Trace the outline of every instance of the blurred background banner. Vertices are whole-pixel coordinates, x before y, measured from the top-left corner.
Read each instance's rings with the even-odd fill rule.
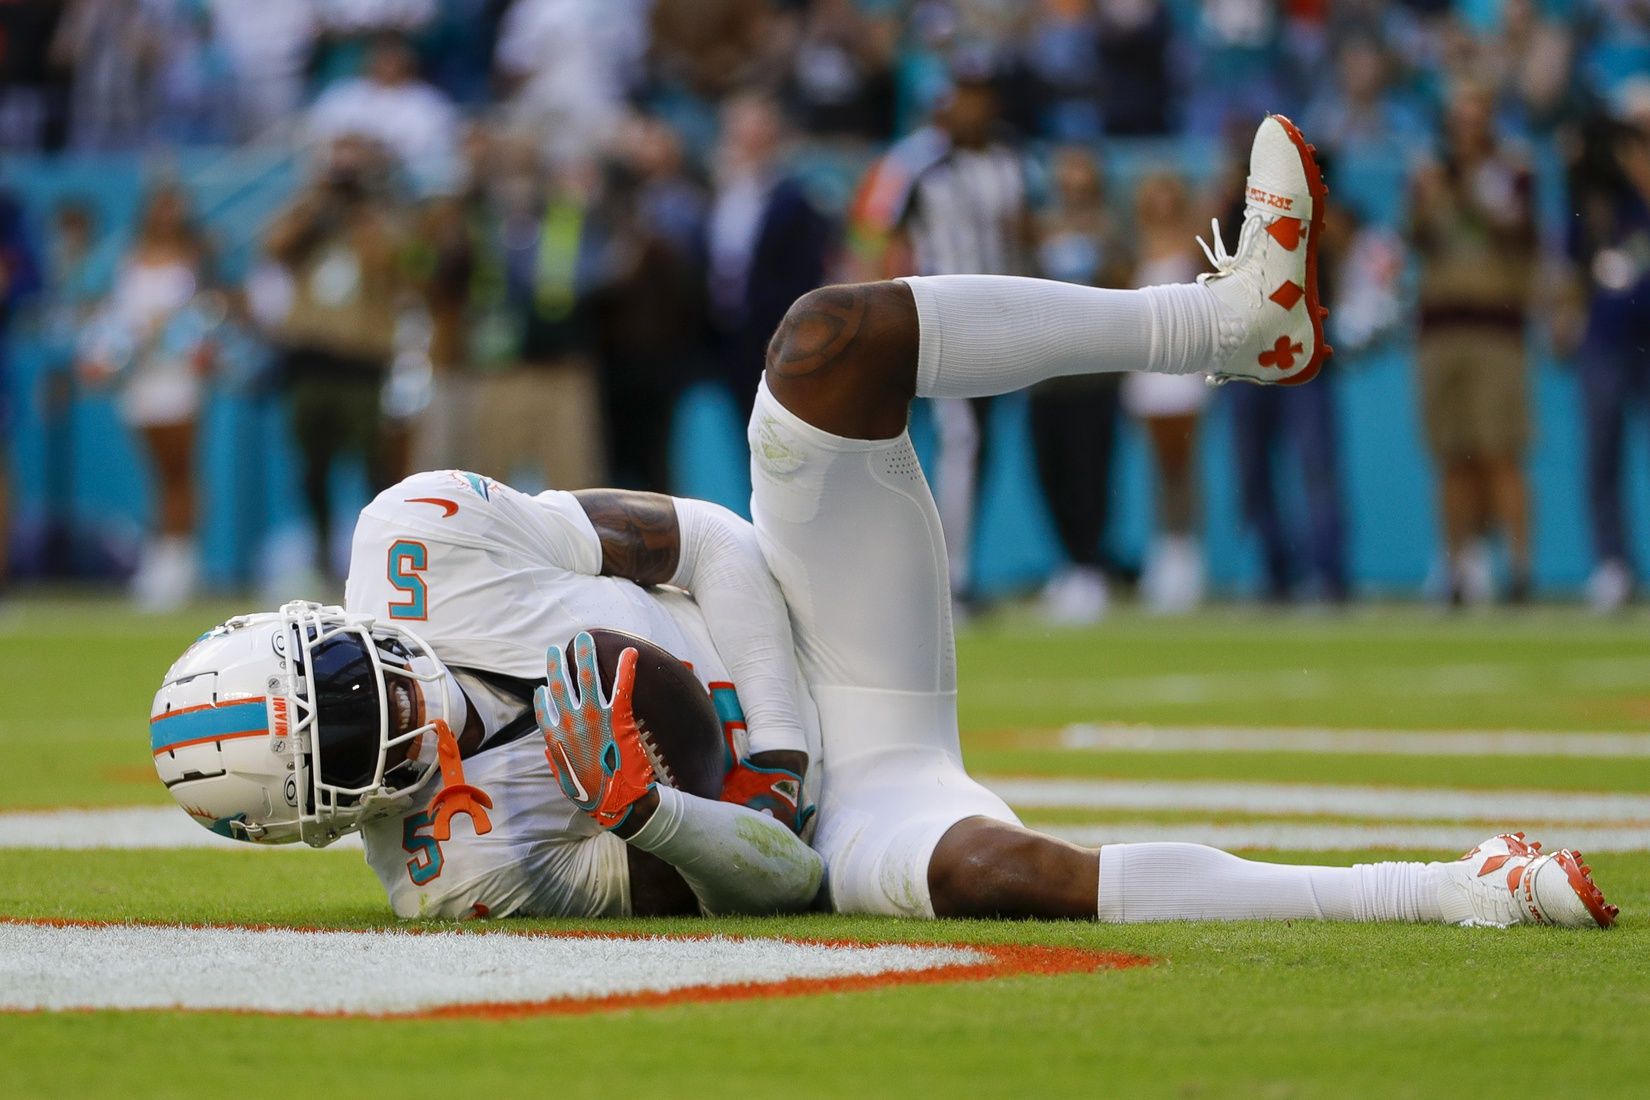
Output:
[[[961,610],[1033,590],[1051,621],[1090,622],[1125,592],[1170,613],[1212,596],[1339,604],[1361,596],[1426,596],[1449,604],[1564,597],[1611,611],[1632,597],[1650,533],[1650,4],[1639,0],[1042,0],[8,0],[0,5],[0,433],[0,579],[117,579],[143,607],[170,608],[201,589],[251,590],[266,598],[333,591],[356,510],[377,490],[418,467],[469,468],[532,489],[614,484],[706,497],[745,510],[744,426],[768,336],[793,297],[824,282],[972,270],[1126,287],[1192,278],[1203,266],[1193,238],[1215,217],[1234,241],[1248,139],[1264,111],[1289,113],[1321,151],[1334,209],[1323,244],[1334,356],[1320,381],[1299,391],[1209,390],[1155,377],[1061,384],[984,403],[919,408],[913,430],[945,516]]]

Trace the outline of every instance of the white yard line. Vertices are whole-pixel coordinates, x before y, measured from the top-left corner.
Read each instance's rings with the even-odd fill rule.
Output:
[[[1536,823],[1565,825],[1565,843],[1577,843],[1569,826],[1588,826],[1616,851],[1631,841],[1632,848],[1650,848],[1650,795],[1520,790],[1479,790],[1328,785],[985,777],[983,781],[1017,809],[1127,810],[1257,814],[1281,818],[1308,816],[1372,819],[1383,822],[1471,822],[1471,829],[1442,832],[1431,826],[1401,827],[1425,847],[1439,846],[1430,838],[1468,834],[1486,827],[1513,828]],[[109,849],[209,849],[238,852],[305,850],[301,845],[259,846],[218,837],[169,806],[0,814],[0,848]],[[1386,825],[1323,825],[1263,822],[1251,827],[1265,837],[1280,829],[1305,838],[1317,830],[1340,830],[1353,837],[1380,832]],[[1174,829],[1180,837],[1211,837],[1213,829],[1252,829],[1247,825],[1188,825],[1149,825],[1150,830]],[[1333,847],[1349,845],[1329,841],[1271,846]],[[359,848],[359,837],[348,837],[333,848]]]
[[[1161,810],[1252,813],[1282,816],[1313,815],[1416,821],[1561,821],[1617,824],[1650,821],[1650,795],[1518,790],[1483,790],[1292,784],[980,777],[983,782],[1016,808],[1066,808],[1106,810]]]
[[[1072,750],[1183,753],[1291,752],[1313,754],[1351,754],[1425,756],[1548,756],[1598,758],[1650,758],[1650,734],[1516,731],[1404,731],[1398,730],[1270,727],[1169,727],[1149,725],[1081,723],[1064,727],[1059,733],[1059,747]]]
[[[281,1012],[405,1014],[455,1005],[523,1004],[585,1000],[797,981],[864,978],[991,962],[991,955],[961,947],[893,944],[828,946],[767,939],[691,939],[384,932],[329,932],[159,926],[58,927],[0,923],[0,1009],[168,1008]]]
[[[1030,695],[1042,702],[1073,706],[1100,706],[1120,703],[1171,704],[1317,699],[1350,692],[1402,691],[1405,696],[1449,697],[1493,694],[1525,687],[1533,675],[1583,689],[1627,689],[1638,687],[1650,691],[1650,657],[1644,658],[1582,658],[1548,663],[1480,662],[1419,666],[1371,665],[1353,669],[1306,668],[1110,676],[1106,674],[985,679],[963,686],[970,701],[1002,705],[1019,703]]]
[[[242,852],[306,850],[303,844],[263,845],[233,840],[212,833],[175,807],[166,806],[0,813],[0,849],[15,848],[95,849],[207,849]],[[359,836],[349,836],[329,847],[361,849]]]
[[[1479,843],[1494,831],[1494,827],[1463,825],[1369,825],[1244,823],[1240,824],[1190,823],[1171,824],[1119,822],[1088,826],[1035,826],[1038,830],[1090,848],[1110,843],[1177,842],[1206,844],[1224,849],[1263,849],[1313,851],[1384,849],[1416,850],[1437,853],[1433,858],[1449,859]],[[1642,852],[1650,850],[1650,828],[1568,827],[1531,833],[1531,839],[1544,841],[1547,850],[1569,847],[1588,854],[1596,852]],[[1513,828],[1515,822],[1500,827]]]

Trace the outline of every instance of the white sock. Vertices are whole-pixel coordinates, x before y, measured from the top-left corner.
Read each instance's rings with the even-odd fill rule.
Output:
[[[1435,868],[1428,864],[1391,862],[1340,867],[1304,866],[1253,862],[1207,846],[1178,843],[1107,844],[1100,849],[1098,918],[1111,923],[1166,920],[1315,919],[1346,921],[1442,921]]]
[[[682,876],[708,914],[759,913],[803,910],[813,902],[823,874],[823,864],[817,853],[775,819],[742,806],[702,798],[659,785],[659,806],[651,818],[626,842],[671,864]]]
[[[920,328],[916,395],[927,397],[977,397],[1010,392],[1058,375],[1128,371],[1182,374],[1206,370],[1216,354],[1219,307],[1209,290],[1198,284],[1168,285],[1135,290],[1108,290],[1040,279],[987,275],[906,277],[915,300]]]

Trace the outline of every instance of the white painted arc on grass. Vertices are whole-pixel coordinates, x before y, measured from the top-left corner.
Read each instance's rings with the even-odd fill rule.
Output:
[[[1100,825],[1033,826],[1042,832],[1091,848],[1112,843],[1177,842],[1203,844],[1228,850],[1259,849],[1294,851],[1325,851],[1389,849],[1433,852],[1436,859],[1450,859],[1485,840],[1492,831],[1480,825],[1368,825],[1284,823],[1267,822],[1224,824],[1191,822],[1178,824],[1113,822]],[[1560,832],[1530,832],[1530,839],[1543,841],[1545,850],[1556,851],[1564,846],[1589,854],[1596,852],[1642,852],[1650,850],[1650,829],[1564,826]]]
[[[454,1005],[508,1004],[669,992],[688,988],[875,976],[991,962],[991,956],[961,947],[916,945],[820,945],[768,939],[660,939],[465,933],[340,932],[139,926],[61,927],[0,923],[0,1009],[190,1008],[280,1012],[407,1013]]]
[[[1507,820],[1591,822],[1614,824],[1637,821],[1650,823],[1650,795],[1518,790],[1484,790],[1293,784],[977,777],[1012,806],[1025,809],[1168,810],[1253,813],[1280,816],[1317,815],[1419,821],[1468,821]]]
[[[1064,727],[1059,733],[1060,748],[1084,751],[1126,751],[1168,753],[1208,752],[1219,753],[1272,752],[1422,756],[1544,756],[1589,758],[1650,758],[1650,734],[1472,730],[1434,732],[1403,730],[1266,727],[1168,727],[1148,725],[1080,723]]]

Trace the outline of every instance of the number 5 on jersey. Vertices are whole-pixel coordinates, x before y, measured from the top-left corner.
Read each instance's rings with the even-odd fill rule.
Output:
[[[428,549],[423,543],[407,539],[400,539],[391,544],[388,550],[387,567],[387,580],[402,595],[388,604],[389,619],[402,621],[424,621],[427,617],[427,587],[422,575],[428,566]]]

